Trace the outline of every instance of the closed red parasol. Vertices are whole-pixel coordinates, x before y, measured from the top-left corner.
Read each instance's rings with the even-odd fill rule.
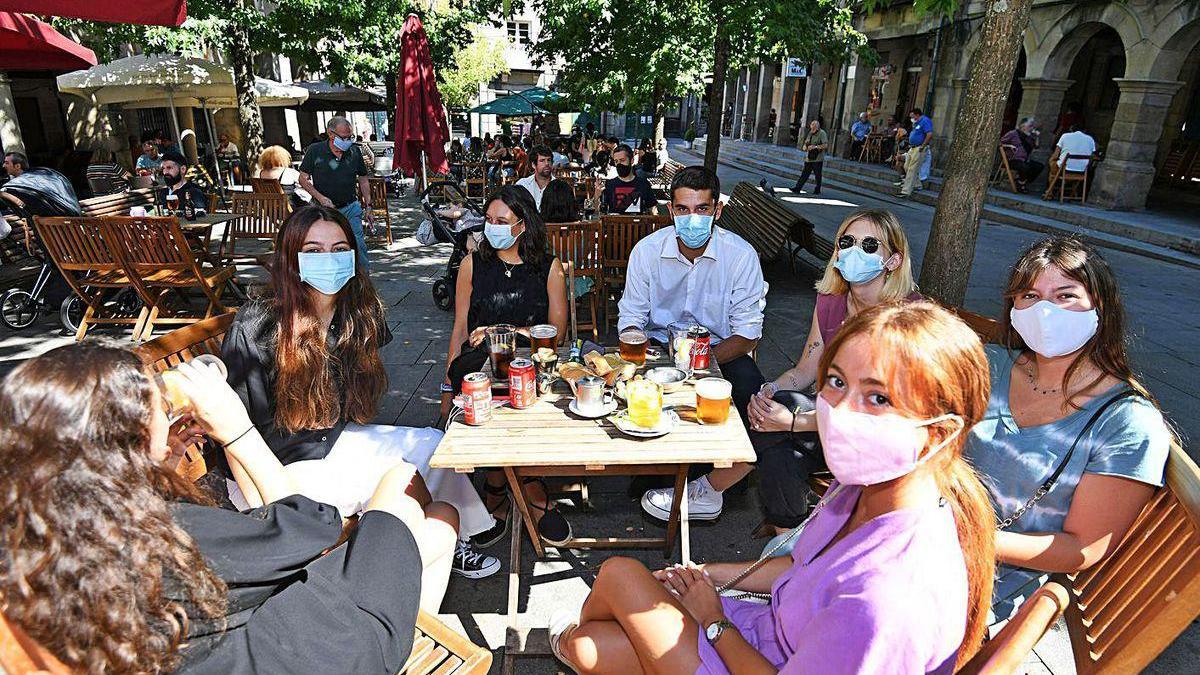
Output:
[[[97,59],[93,51],[82,46],[60,33],[48,24],[31,17],[10,12],[0,12],[0,70],[35,70],[68,71],[88,68],[97,64]]]
[[[393,167],[417,174],[422,169],[421,152],[426,154],[429,168],[444,173],[449,171],[444,148],[449,136],[442,99],[436,84],[427,36],[417,15],[409,15],[401,33],[401,67],[397,77]]]
[[[0,0],[0,10],[85,19],[99,22],[176,26],[181,25],[186,18],[186,0]]]

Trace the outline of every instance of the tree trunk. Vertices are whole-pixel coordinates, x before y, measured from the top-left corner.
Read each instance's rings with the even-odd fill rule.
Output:
[[[385,95],[387,106],[387,128],[386,132],[389,136],[394,133],[395,125],[396,100],[397,92],[397,75],[393,74],[384,75],[385,89]]]
[[[981,30],[982,40],[972,59],[969,79],[955,126],[955,134],[945,168],[945,180],[937,203],[919,280],[922,292],[949,306],[961,306],[965,296],[974,255],[980,217],[998,141],[1002,116],[1015,67],[1022,38],[1028,26],[1031,0],[989,0],[986,15]]]
[[[661,83],[656,82],[653,88],[652,94],[653,136],[654,147],[657,147],[658,142],[664,138],[665,122],[665,95],[664,88]]]
[[[724,95],[729,53],[729,41],[724,22],[721,18],[722,14],[719,4],[714,14],[718,18],[715,31],[713,73],[713,78],[708,99],[708,110],[704,166],[713,172],[717,171],[724,106]]]
[[[243,133],[245,155],[248,166],[256,168],[259,156],[263,149],[263,126],[261,114],[257,101],[257,93],[254,87],[255,79],[253,60],[253,54],[249,46],[250,38],[247,28],[231,21],[230,28],[229,55],[231,60],[236,93],[238,114]]]

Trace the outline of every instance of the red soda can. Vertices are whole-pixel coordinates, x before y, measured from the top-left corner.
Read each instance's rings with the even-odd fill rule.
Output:
[[[691,355],[691,368],[694,370],[708,370],[710,366],[710,350],[711,338],[709,330],[702,326],[696,326],[689,330],[689,338],[693,340]]]
[[[527,408],[536,403],[537,395],[535,366],[532,360],[525,358],[516,358],[509,364],[510,405],[517,410]]]
[[[491,420],[492,414],[492,406],[491,381],[488,375],[482,372],[475,372],[464,376],[462,389],[464,420],[466,424],[476,426],[484,424]]]

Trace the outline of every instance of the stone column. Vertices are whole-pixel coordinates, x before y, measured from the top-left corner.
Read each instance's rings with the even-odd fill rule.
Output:
[[[803,112],[803,117],[796,140],[797,148],[802,144],[802,140],[808,131],[808,125],[810,121],[817,119],[820,115],[824,91],[824,78],[830,66],[826,64],[814,64],[810,69],[806,83]]]
[[[185,156],[191,164],[196,164],[198,159],[197,138],[195,134],[196,126],[196,113],[197,109],[190,107],[181,107],[177,109],[180,132],[183,136],[185,131],[189,130],[193,133],[187,134],[185,138],[181,139],[180,146]]]
[[[786,77],[786,69],[781,69],[781,86],[782,94],[779,103],[776,133],[774,141],[776,145],[789,145],[794,143],[795,139],[791,137],[790,126],[793,114],[792,107],[792,101],[795,96],[800,78]]]
[[[761,64],[747,69],[746,74],[746,88],[741,115],[744,120],[750,124],[750,129],[744,129],[739,133],[738,138],[749,136],[752,141],[756,132],[756,115],[759,102],[760,84],[760,79],[762,68]]]
[[[1023,91],[1022,100],[1018,110],[1018,118],[1034,117],[1042,133],[1039,148],[1034,151],[1032,158],[1045,164],[1057,140],[1053,134],[1066,92],[1075,81],[1066,79],[1031,78],[1021,78]]]
[[[935,110],[937,114],[935,118],[935,142],[938,142],[938,154],[944,159],[947,155],[955,134],[959,110],[968,82],[968,78],[953,78],[951,87],[939,87],[935,94]]]
[[[1090,186],[1095,202],[1112,209],[1127,210],[1144,208],[1155,174],[1155,160],[1162,129],[1172,102],[1183,82],[1174,81],[1114,78],[1120,89],[1120,98],[1104,160],[1097,168],[1094,185]]]
[[[742,67],[737,78],[733,110],[732,133],[732,138],[737,139],[741,138],[742,122],[742,117],[744,110],[747,92],[747,84],[749,77],[749,67]]]
[[[26,152],[16,112],[15,103],[7,73],[0,71],[0,144],[5,152]]]
[[[728,124],[731,131],[736,115],[736,105],[740,84],[740,77],[731,72],[727,74],[725,86],[725,93],[721,103],[723,107],[723,116],[722,129],[717,130],[717,133],[722,133],[726,123],[723,120],[728,119]]]
[[[753,141],[758,142],[764,142],[768,139],[770,111],[774,104],[774,95],[775,89],[774,82],[778,65],[773,63],[762,63],[759,68],[757,105],[754,114],[754,128]]]

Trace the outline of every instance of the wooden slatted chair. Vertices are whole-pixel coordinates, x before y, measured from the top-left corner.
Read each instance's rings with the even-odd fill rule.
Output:
[[[169,332],[139,345],[134,352],[152,372],[161,372],[202,354],[219,355],[224,336],[235,318],[235,311],[230,311]],[[180,474],[194,482],[198,480],[208,472],[208,461],[204,455],[202,443],[189,446],[174,468]]]
[[[393,242],[392,226],[388,205],[387,188],[385,180],[380,177],[369,177],[368,181],[370,192],[371,207],[370,211],[374,219],[376,228],[383,226],[383,234],[374,237],[382,236],[389,247]]]
[[[73,291],[84,303],[86,307],[76,333],[76,340],[83,340],[93,325],[132,325],[134,339],[140,335],[149,313],[148,305],[144,304],[134,313],[106,302],[114,289],[135,288],[135,282],[128,275],[121,261],[103,239],[101,224],[104,219],[84,217],[34,217],[35,229],[48,255]]]
[[[150,309],[139,335],[135,335],[135,340],[150,337],[157,324],[190,324],[228,311],[220,299],[225,285],[234,276],[235,268],[231,266],[213,268],[202,265],[197,254],[191,247],[176,218],[105,218],[101,223],[102,236],[112,249],[111,254],[120,260],[128,277],[145,290]],[[181,296],[188,289],[200,291],[207,302],[203,315],[169,308],[166,303],[171,289]]]
[[[600,260],[602,269],[601,284],[601,293],[606,326],[616,322],[616,314],[608,308],[614,297],[618,297],[623,289],[630,253],[637,242],[661,227],[670,226],[672,222],[671,217],[664,215],[605,215],[601,217],[600,252]]]
[[[482,162],[467,162],[462,165],[464,187],[467,197],[471,199],[482,199],[486,198],[488,187],[487,173],[488,165]]]
[[[255,177],[251,177],[250,180],[252,188],[252,192],[263,194],[285,194],[282,184],[278,179],[274,179]]]
[[[154,190],[147,188],[134,188],[127,191],[97,196],[80,200],[81,215],[95,217],[128,215],[131,208],[136,206],[149,207],[154,206]]]
[[[249,241],[266,242],[268,247],[273,248],[274,242],[281,226],[291,212],[287,196],[281,193],[277,194],[253,192],[251,193],[233,193],[232,213],[242,216],[228,222],[219,248],[218,259],[229,265],[254,264],[266,266],[270,256],[260,250],[255,253],[237,253],[238,241]]]
[[[1001,183],[1006,178],[1011,191],[1015,193],[1018,192],[1016,181],[1016,177],[1013,172],[1009,163],[1010,158],[1016,150],[1015,146],[1007,144],[999,144],[998,151],[999,158],[996,169],[989,184],[994,185]]]
[[[1089,169],[1094,157],[1085,155],[1074,155],[1068,154],[1063,164],[1063,168],[1058,178],[1060,204],[1068,199],[1077,200],[1082,203],[1086,202],[1088,187],[1088,171],[1068,171],[1065,167],[1070,166],[1071,160],[1081,160],[1086,162]],[[1072,185],[1070,190],[1071,196],[1068,197],[1068,183]]]
[[[1046,584],[1023,603],[1016,615],[964,665],[956,671],[957,675],[1008,675],[1018,672],[1026,659],[1036,645],[1062,615],[1069,601],[1068,590],[1060,584],[1052,581]]]
[[[811,224],[789,209],[783,202],[768,195],[757,187],[746,182],[739,182],[722,208],[717,224],[726,229],[739,235],[755,248],[761,260],[768,262],[773,261],[787,249],[795,227],[807,225],[807,229],[811,229]]]
[[[602,280],[602,269],[600,263],[600,244],[601,230],[599,221],[578,221],[559,224],[547,224],[547,231],[550,247],[565,264],[570,264],[573,279],[568,282],[568,295],[574,304],[586,299],[587,315],[581,319],[576,311],[571,314],[576,330],[590,330],[594,341],[598,339],[599,323],[598,315]],[[571,285],[584,278],[592,279],[592,289],[577,298]]]

